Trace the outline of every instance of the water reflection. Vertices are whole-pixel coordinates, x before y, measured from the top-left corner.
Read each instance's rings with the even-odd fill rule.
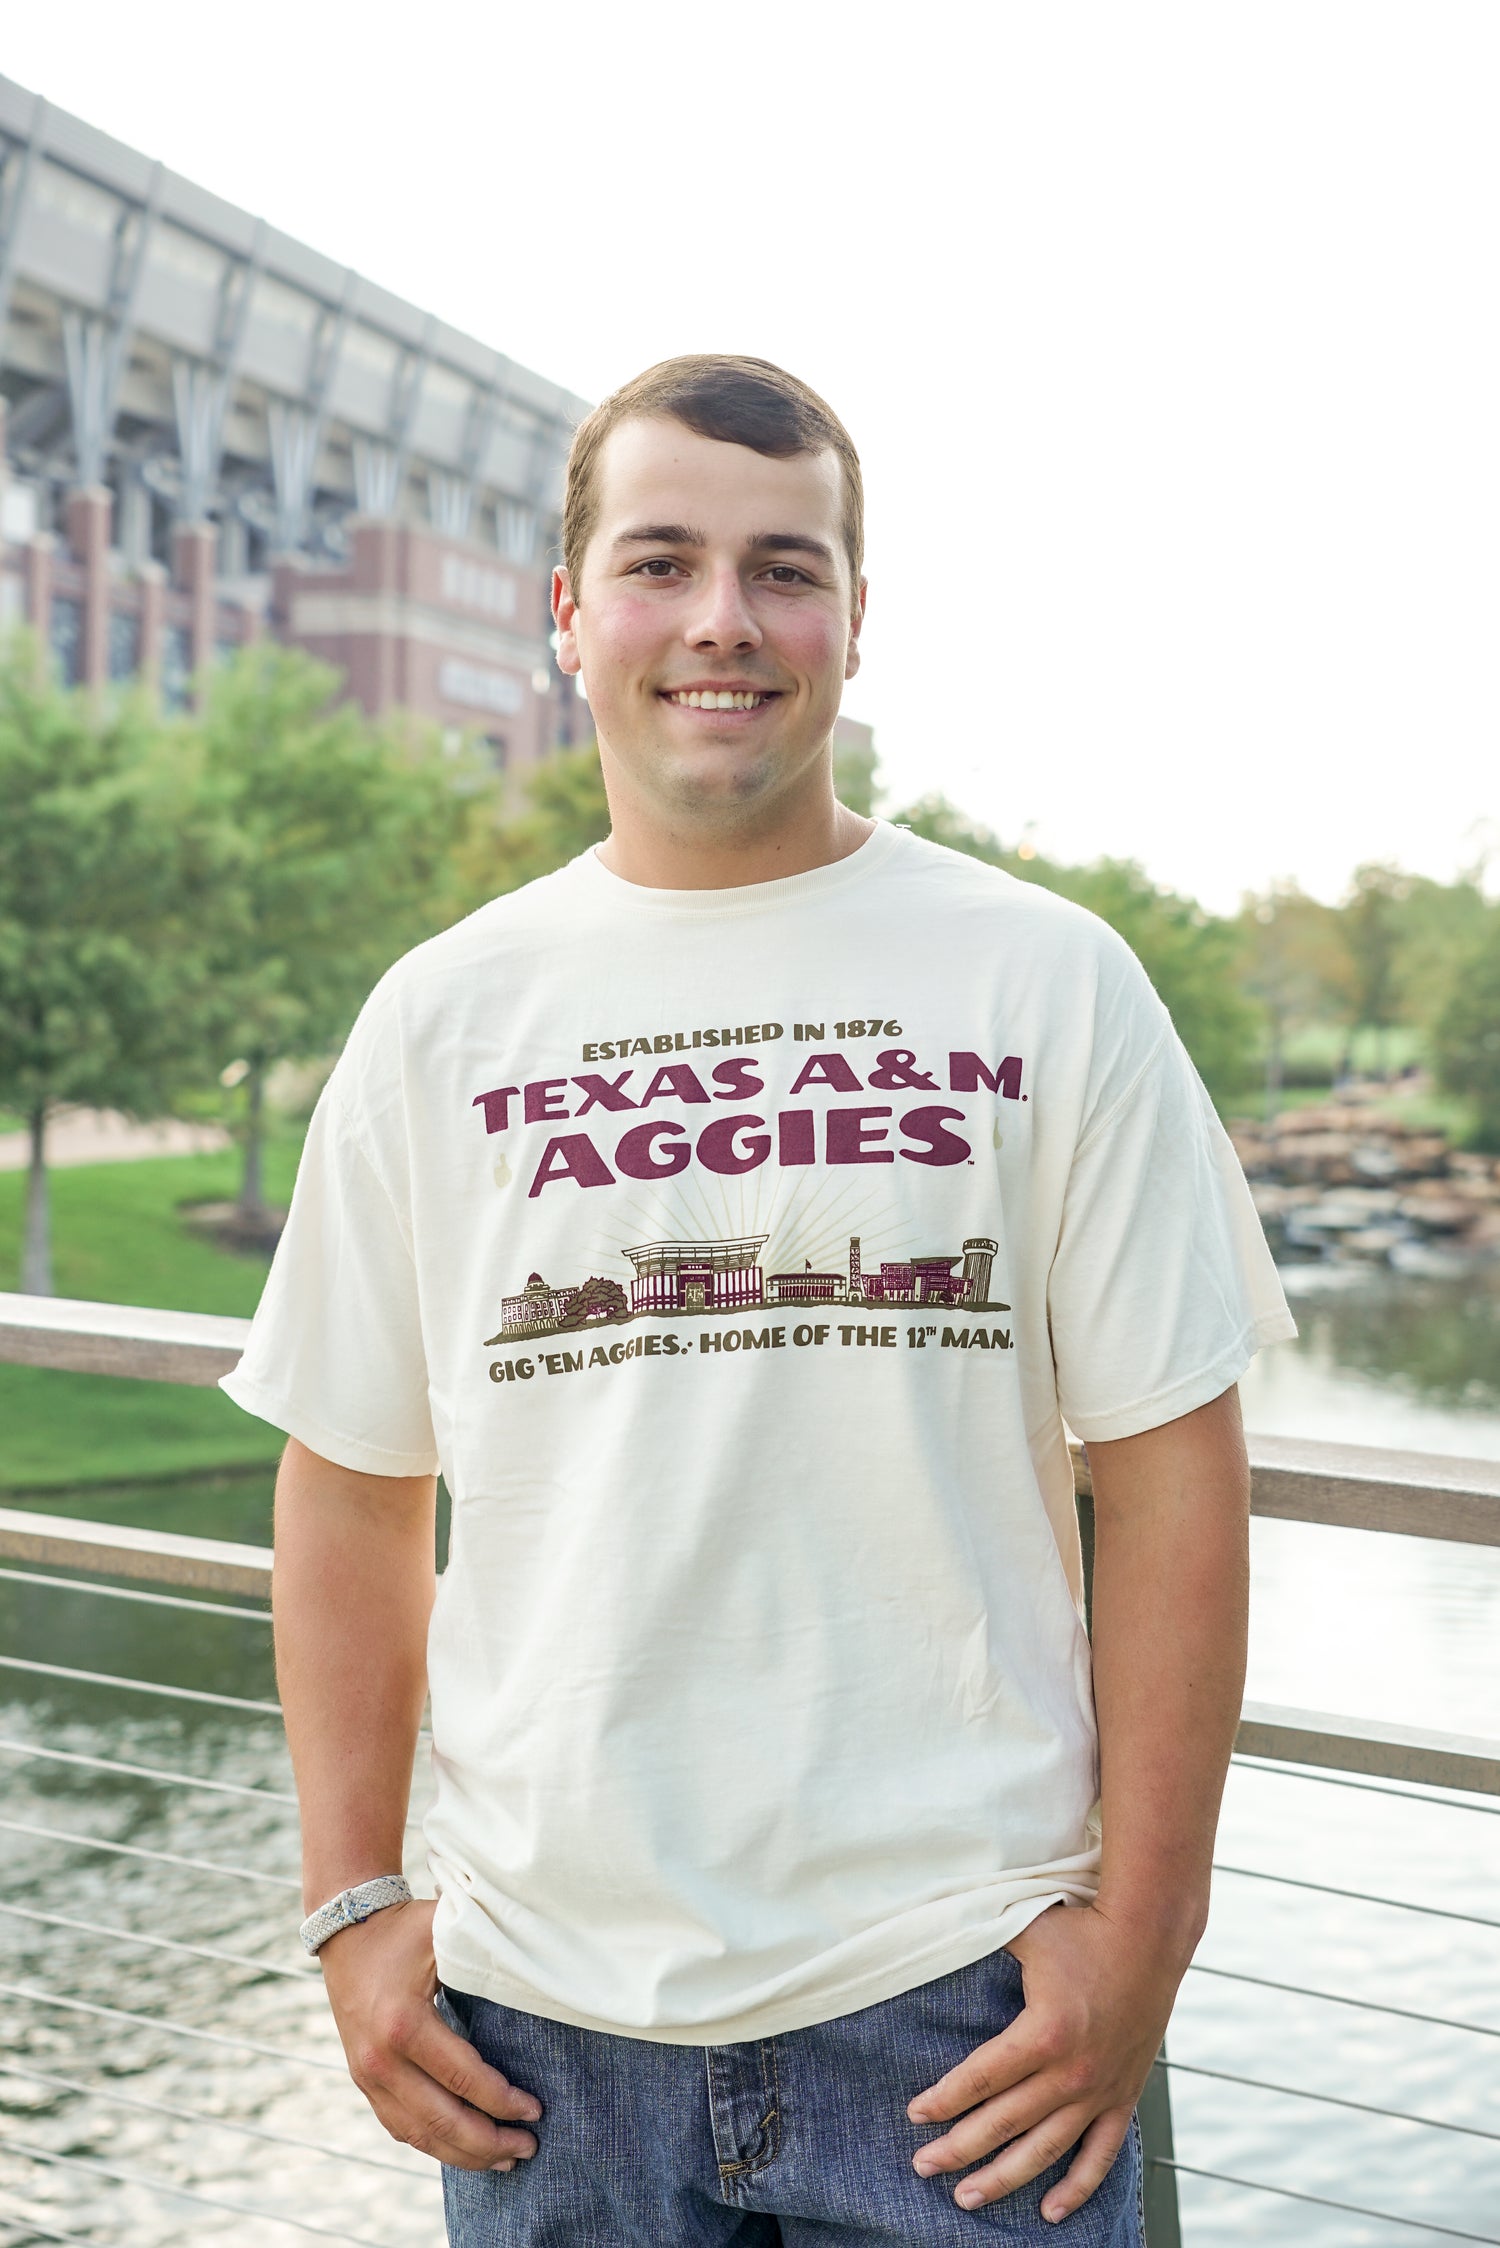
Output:
[[[1308,1264],[1286,1268],[1282,1275],[1300,1331],[1298,1342],[1262,1352],[1242,1383],[1246,1422],[1261,1433],[1295,1435],[1473,1457],[1500,1458],[1500,1271],[1460,1281],[1418,1280],[1358,1267]]]

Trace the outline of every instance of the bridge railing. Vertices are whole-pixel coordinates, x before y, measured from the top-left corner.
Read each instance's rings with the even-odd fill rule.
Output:
[[[0,2149],[34,2181],[27,2193],[0,2182],[0,2238],[90,2240],[72,2217],[83,2189],[114,2188],[123,2209],[152,2203],[235,2219],[234,2240],[285,2240],[292,2231],[382,2248],[430,2237],[437,2207],[432,2167],[383,2138],[347,2079],[319,1992],[318,1969],[296,1957],[297,1878],[235,1856],[242,1827],[216,1848],[214,1818],[282,1819],[295,1835],[292,1791],[210,1770],[178,1768],[64,1745],[33,1721],[0,1737],[8,1770],[64,1770],[103,1788],[126,1782],[150,1803],[190,1794],[197,1814],[192,1852],[169,1851],[68,1825],[0,1816],[0,1831],[58,1853],[45,1906],[20,1904],[12,1887],[0,1891],[0,1918],[54,1935],[74,1988],[0,1978],[0,1994],[40,2029],[15,2039],[0,2069],[0,2098],[22,2086],[39,2116],[60,2097],[131,2121],[144,2148],[157,2124],[235,2132],[265,2155],[237,2172],[255,2186],[224,2191],[222,2172],[78,2154],[7,2113]],[[267,1629],[271,1549],[10,1508],[0,1510],[0,1581],[23,1586],[30,1605],[61,1594],[152,1604],[168,1615]],[[1252,1435],[1253,1511],[1259,1516],[1482,1546],[1500,1546],[1500,1464]],[[1500,1817],[1500,1741],[1309,1710],[1247,1702],[1236,1743],[1236,1764]],[[247,1321],[0,1294],[0,1362],[210,1386],[239,1359]],[[1357,2191],[1312,2195],[1282,2180],[1181,2161],[1174,2149],[1169,2081],[1178,2074],[1305,2102],[1311,2117],[1332,2109],[1500,2144],[1500,2130],[1166,2058],[1165,2051],[1142,2100],[1149,2248],[1180,2248],[1179,2175],[1219,2180],[1255,2204],[1306,2202],[1411,2236],[1500,2243],[1500,2225],[1469,2231],[1371,2205]],[[91,2061],[102,2031],[129,2025],[130,2033],[258,2057],[284,2095],[312,2072],[322,2135],[239,2122],[181,2100],[143,2100]],[[22,1655],[0,1646],[0,1673],[36,1694],[39,1719],[55,1696],[95,1687],[118,1708],[161,1707],[262,1729],[280,1723],[274,1699]],[[146,1948],[171,1982],[208,1962],[220,1984],[231,1971],[227,2025],[209,2030],[156,2008],[120,2007],[111,1964]],[[108,1865],[155,1866],[183,1885],[171,1932],[132,1930],[111,1917],[93,1881],[78,1912],[72,1852]],[[194,1900],[226,1882],[274,1891],[273,1952],[196,1940],[206,1921]],[[323,2221],[298,2185],[310,2162],[356,2166],[374,2185],[383,2238]],[[1189,1973],[1496,2038],[1500,2025],[1465,2021],[1198,1962]],[[1222,1874],[1466,1925],[1500,1928],[1500,1919],[1227,1863]],[[1086,1560],[1093,1540],[1087,1457],[1077,1449],[1075,1467]],[[270,2046],[256,2034],[269,1988],[282,2033]]]

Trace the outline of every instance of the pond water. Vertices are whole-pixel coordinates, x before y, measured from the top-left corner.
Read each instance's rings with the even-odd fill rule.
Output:
[[[0,1841],[0,2112],[0,2239],[42,2240],[10,2214],[24,2202],[60,2231],[117,2248],[287,2248],[295,2229],[397,2248],[442,2248],[440,2199],[432,2167],[387,2140],[347,2081],[315,1974],[297,1964],[296,1821],[284,1748],[274,1719],[9,1673],[0,1710],[5,1803]],[[1189,2248],[1366,2248],[1500,2234],[1500,2142],[1500,2089],[1500,1803],[1373,1791],[1242,1764],[1229,1779],[1211,1927],[1180,1999],[1171,2040],[1177,2155],[1184,2163],[1405,2215],[1406,2229],[1184,2175],[1183,2236]],[[1500,1738],[1500,1552],[1291,1524],[1255,1523],[1251,1697]],[[1311,1265],[1288,1272],[1302,1339],[1264,1355],[1243,1385],[1253,1428],[1500,1460],[1500,1288],[1358,1275],[1353,1283]],[[273,1687],[265,1622],[0,1581],[0,1643],[36,1660],[267,1699]],[[68,1511],[118,1514],[229,1537],[265,1536],[267,1479],[221,1480],[155,1494],[69,1494]],[[258,1793],[194,1792],[91,1765],[15,1753],[30,1746],[190,1775]],[[1211,2070],[1466,2127],[1442,2130],[1222,2083]],[[93,1934],[104,1925],[238,1954],[240,1966]],[[107,1855],[16,1828],[84,1831],[122,1846]],[[1405,1903],[1357,1902],[1254,1877],[1260,1872]],[[203,2198],[171,2202],[136,2181],[167,2176]],[[157,2014],[200,2034],[181,2038],[121,2018]],[[76,2088],[90,2083],[145,2105],[106,2107]],[[21,2145],[96,2165],[50,2167]],[[1440,2017],[1437,2024],[1366,2010],[1375,2005]],[[48,2003],[47,1991],[113,2014]],[[132,1848],[198,1862],[165,1866]]]

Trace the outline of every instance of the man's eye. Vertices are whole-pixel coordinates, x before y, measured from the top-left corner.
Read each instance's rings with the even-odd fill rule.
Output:
[[[806,582],[805,573],[791,565],[771,565],[766,574],[773,583],[784,585]]]
[[[659,580],[667,577],[678,569],[679,565],[670,558],[662,557],[650,558],[637,566],[636,574],[646,575]]]

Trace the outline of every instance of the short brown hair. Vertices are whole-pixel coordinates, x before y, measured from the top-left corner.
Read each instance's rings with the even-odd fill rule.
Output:
[[[569,454],[563,518],[563,557],[577,598],[582,560],[599,515],[598,462],[605,439],[625,420],[654,416],[674,418],[699,435],[743,446],[774,459],[831,449],[841,464],[844,498],[842,526],[854,590],[859,586],[863,562],[863,489],[859,455],[844,425],[817,393],[786,371],[757,357],[692,353],[655,364],[603,400],[577,428]]]

